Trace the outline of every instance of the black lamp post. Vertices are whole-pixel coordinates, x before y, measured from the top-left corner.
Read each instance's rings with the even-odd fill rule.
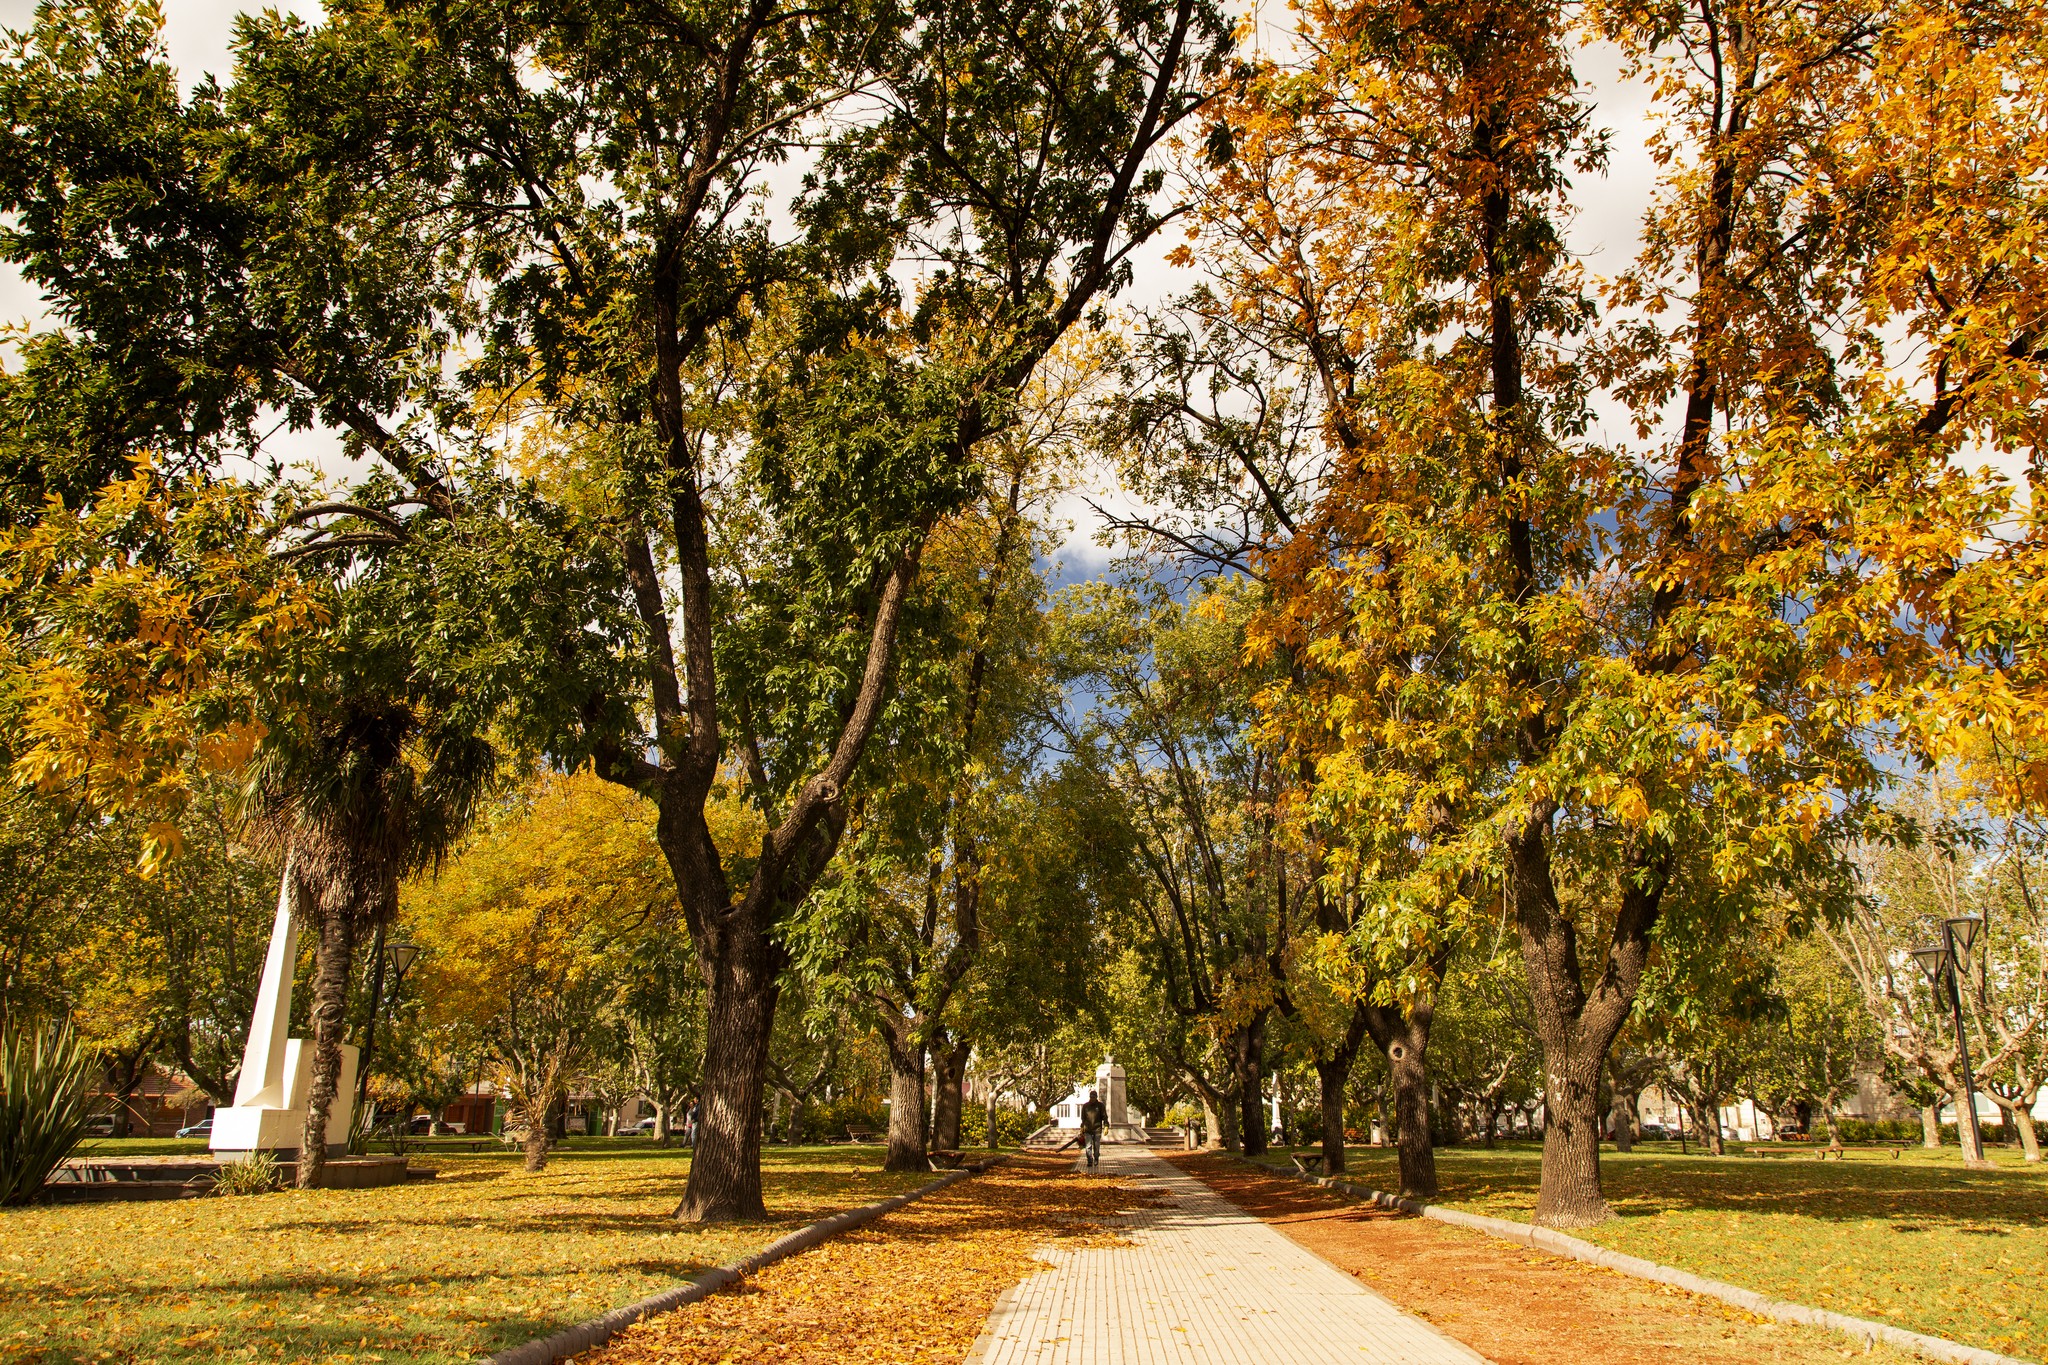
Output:
[[[373,1056],[378,1016],[384,998],[383,981],[387,961],[393,973],[391,994],[394,998],[402,987],[403,979],[421,951],[419,946],[402,937],[388,944],[384,943],[384,928],[380,926],[372,976],[370,1016],[366,1029],[364,1046],[359,1061],[358,1087],[356,1106],[359,1113],[366,1099],[367,1085]]]
[[[1982,917],[1971,915],[1950,918],[1942,922],[1940,943],[1915,948],[1911,951],[1928,978],[1939,1006],[1945,989],[1959,1051],[1959,1068],[1964,1094],[1957,1099],[1956,1109],[1959,1137],[1966,1165],[1987,1165],[1975,1109],[1975,1085],[1961,1004],[1959,977],[1985,925]]]

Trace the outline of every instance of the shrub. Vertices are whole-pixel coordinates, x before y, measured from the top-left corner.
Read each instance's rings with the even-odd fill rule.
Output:
[[[1000,1147],[1019,1147],[1026,1136],[1044,1123],[1045,1119],[1035,1111],[1028,1113],[999,1106],[997,1111],[996,1136]],[[988,1146],[986,1110],[982,1105],[969,1105],[963,1109],[961,1125],[961,1144],[963,1148],[982,1148]]]
[[[261,1150],[243,1160],[222,1165],[214,1176],[214,1192],[225,1197],[269,1193],[282,1188],[283,1180],[279,1164],[271,1153]]]
[[[37,1195],[48,1176],[70,1153],[83,1134],[90,1112],[90,1089],[94,1068],[92,1057],[66,1023],[0,1031],[0,1205],[25,1204]]]

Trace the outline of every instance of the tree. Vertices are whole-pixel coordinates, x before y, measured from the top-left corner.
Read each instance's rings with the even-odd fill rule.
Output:
[[[747,8],[567,17],[514,4],[484,12],[338,7],[318,30],[280,21],[251,27],[236,91],[253,124],[293,130],[279,187],[307,205],[303,233],[312,244],[413,236],[406,256],[455,272],[424,335],[484,339],[468,388],[535,438],[555,494],[594,521],[588,540],[620,555],[604,611],[584,597],[561,620],[584,623],[623,602],[635,617],[624,653],[568,624],[526,732],[659,804],[660,829],[709,994],[703,1131],[681,1212],[690,1218],[759,1217],[759,1104],[783,953],[776,932],[827,868],[846,820],[845,798],[887,700],[897,633],[930,528],[970,490],[975,445],[994,430],[1046,351],[1127,273],[1127,254],[1157,228],[1150,155],[1198,102],[1191,85],[1228,39],[1219,16],[1193,1],[1080,12],[1024,3],[815,11],[764,0]],[[774,249],[748,212],[756,176],[808,135],[803,125],[855,86],[881,107],[827,154],[804,212],[811,238],[792,253]],[[749,372],[756,420],[732,427],[716,350],[734,348],[784,283],[806,312],[773,356],[781,377]],[[770,838],[731,867],[718,862],[704,810],[728,760],[758,755]],[[441,401],[440,367],[424,365],[408,389],[331,413],[382,457],[418,467],[420,447],[380,419],[413,399],[459,441],[466,414]],[[897,248],[943,264],[943,280],[902,320],[887,271]],[[775,571],[735,605],[727,588],[759,568]],[[474,316],[463,280],[490,281]]]
[[[1856,982],[1818,934],[1784,944],[1776,951],[1774,973],[1784,1009],[1782,1019],[1764,1031],[1754,1081],[1766,1106],[1779,1116],[1791,1109],[1807,1127],[1812,1110],[1819,1113],[1833,1148],[1842,1146],[1834,1118],[1843,1100],[1854,1094],[1862,1077],[1878,1069],[1882,1049],[1875,1022],[1866,1010]]]
[[[653,832],[658,814],[647,802],[589,775],[545,776],[498,811],[431,879],[413,882],[406,890],[403,920],[424,952],[413,972],[437,1020],[474,1029],[509,1100],[510,1120],[525,1128],[526,1169],[545,1166],[552,1110],[565,1099],[572,1078],[593,1056],[598,1020],[630,987],[635,950],[662,931],[661,918],[673,904],[673,890]]]
[[[1150,957],[1177,1026],[1163,1043],[1211,1116],[1210,1132],[1255,1154],[1264,1150],[1263,1080],[1266,1025],[1281,999],[1281,965],[1288,950],[1290,878],[1296,875],[1277,839],[1277,767],[1251,739],[1250,684],[1237,667],[1246,599],[1232,584],[1218,581],[1190,607],[1173,602],[1159,585],[1141,579],[1115,585],[1083,585],[1063,592],[1054,610],[1054,651],[1064,678],[1090,700],[1086,710],[1061,721],[1069,780],[1094,788],[1090,798],[1146,879],[1144,890],[1127,904],[1128,933]],[[1211,1042],[1221,1054],[1220,1064],[1210,1062]]]

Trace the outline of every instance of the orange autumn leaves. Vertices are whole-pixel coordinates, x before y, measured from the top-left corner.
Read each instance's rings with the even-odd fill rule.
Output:
[[[750,1362],[890,1361],[913,1365],[953,1365],[965,1355],[1001,1292],[1044,1267],[1032,1255],[1040,1246],[1080,1246],[1104,1238],[1103,1222],[1139,1199],[1126,1187],[1104,1180],[1074,1178],[1071,1160],[1022,1156],[925,1198],[862,1228],[765,1269],[741,1287],[636,1325],[606,1347],[576,1359],[586,1365],[744,1365]]]

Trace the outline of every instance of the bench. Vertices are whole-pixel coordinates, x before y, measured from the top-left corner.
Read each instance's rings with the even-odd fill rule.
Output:
[[[932,1170],[953,1170],[959,1168],[965,1156],[963,1152],[955,1150],[933,1150],[927,1154]]]
[[[846,1128],[847,1142],[856,1144],[869,1143],[876,1141],[879,1135],[876,1130],[849,1124]]]
[[[1304,1176],[1321,1176],[1324,1158],[1321,1153],[1302,1154],[1298,1153],[1290,1153],[1290,1158],[1297,1173]]]

